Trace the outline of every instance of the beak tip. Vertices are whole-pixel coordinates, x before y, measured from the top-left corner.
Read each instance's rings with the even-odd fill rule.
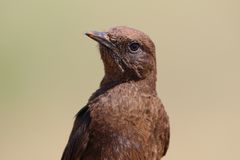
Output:
[[[89,37],[93,34],[90,32],[86,32],[85,35]]]
[[[86,32],[85,35],[101,44],[102,44],[110,48],[113,48],[114,46],[115,45],[111,42],[109,37],[106,32],[103,32],[93,31],[91,32]]]

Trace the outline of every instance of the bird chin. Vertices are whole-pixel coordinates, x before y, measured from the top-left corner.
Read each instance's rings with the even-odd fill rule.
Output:
[[[104,56],[108,57],[112,55],[112,51],[113,53],[112,49],[109,48],[102,44],[99,44],[99,47],[100,53],[103,57]]]
[[[124,71],[125,71],[122,65],[122,60],[118,53],[110,48],[109,48],[102,44],[99,44],[99,48],[101,56],[104,57],[108,57],[110,56],[113,61],[113,63],[115,63],[118,67],[122,74]],[[102,58],[105,59],[110,59],[108,58]]]

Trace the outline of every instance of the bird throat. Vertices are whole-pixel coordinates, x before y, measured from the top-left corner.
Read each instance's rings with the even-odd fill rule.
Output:
[[[110,49],[104,46],[100,45],[100,50],[101,58],[103,62],[104,66],[105,75],[101,83],[101,85],[108,83],[112,82],[111,81],[115,82],[116,81],[121,81],[123,78],[124,72],[123,63],[122,65],[121,59],[118,54],[119,53],[116,53]]]

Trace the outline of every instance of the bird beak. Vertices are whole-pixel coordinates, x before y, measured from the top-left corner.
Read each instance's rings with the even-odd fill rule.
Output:
[[[110,41],[110,37],[108,36],[106,32],[100,32],[95,31],[91,32],[88,32],[84,34],[96,41],[100,44],[101,44],[111,49],[114,49],[115,47],[115,45]]]

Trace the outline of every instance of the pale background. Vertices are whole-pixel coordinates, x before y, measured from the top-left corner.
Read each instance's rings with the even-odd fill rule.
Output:
[[[0,160],[56,160],[60,158],[72,126],[74,116],[81,107],[85,105],[89,96],[96,90],[103,75],[103,67],[97,49],[97,43],[84,36],[84,32],[94,30],[104,30],[115,25],[125,25],[140,29],[150,35],[156,45],[157,51],[158,73],[158,93],[165,105],[171,120],[171,141],[169,151],[164,159],[173,160],[240,160],[240,152],[240,69],[240,1],[236,0],[154,0],[145,1],[133,0],[109,1],[53,0],[0,0]]]

